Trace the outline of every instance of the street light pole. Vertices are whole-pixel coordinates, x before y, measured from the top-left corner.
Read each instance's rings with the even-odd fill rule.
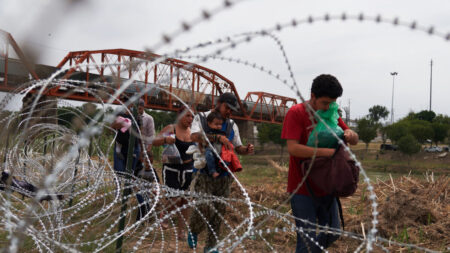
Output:
[[[432,111],[432,74],[433,64],[433,60],[431,60],[430,65],[430,96],[429,111]]]
[[[391,74],[393,78],[392,85],[392,94],[391,111],[391,124],[395,123],[394,122],[394,106],[393,108],[394,100],[394,86],[395,76],[399,74],[396,72],[392,72],[389,74]]]

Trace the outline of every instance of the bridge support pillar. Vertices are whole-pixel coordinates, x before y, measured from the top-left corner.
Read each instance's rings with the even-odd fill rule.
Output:
[[[239,120],[235,120],[235,122],[239,128],[240,136],[242,141],[244,142],[243,138],[244,139],[246,140],[246,143],[250,143],[254,144],[256,140],[256,137],[254,131],[254,127],[255,125],[253,121]]]

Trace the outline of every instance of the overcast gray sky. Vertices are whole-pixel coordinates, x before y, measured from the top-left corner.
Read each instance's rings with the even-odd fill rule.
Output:
[[[309,99],[309,89],[313,78],[322,73],[334,74],[344,86],[344,95],[338,101],[345,106],[350,99],[352,118],[364,116],[370,107],[377,104],[391,108],[392,77],[389,72],[398,72],[395,82],[395,119],[402,117],[412,110],[417,111],[428,109],[429,99],[430,59],[434,60],[433,77],[433,111],[450,115],[450,41],[403,27],[371,22],[360,22],[348,20],[316,23],[289,28],[275,34],[282,42],[293,68],[296,80],[303,95]],[[157,1],[149,0],[137,0],[121,1],[117,0],[73,1],[78,3],[67,6],[59,0],[0,0],[0,29],[10,32],[21,45],[30,40],[31,47],[40,53],[38,63],[56,66],[69,51],[120,48],[143,50],[158,43],[162,34],[170,34],[179,29],[182,21],[189,21],[200,16],[203,9],[212,9],[222,5],[222,1],[176,0]],[[379,0],[375,1],[361,0],[317,0],[313,1],[265,0],[246,0],[238,3],[212,17],[209,21],[199,23],[188,32],[180,35],[169,45],[160,48],[155,52],[161,54],[198,43],[245,32],[256,31],[310,16],[322,16],[326,13],[338,15],[344,12],[351,14],[363,13],[372,16],[379,14],[386,18],[398,17],[403,21],[414,22],[426,26],[434,26],[435,30],[445,33],[450,32],[450,2],[446,0],[415,1],[411,0]],[[263,91],[293,97],[293,93],[278,81],[257,70],[240,65],[213,60],[200,64],[217,71],[234,82],[242,98],[249,91]],[[238,58],[259,64],[289,79],[289,75],[281,53],[276,44],[268,38],[258,38],[223,53],[223,56]],[[207,51],[198,51],[191,54],[202,54]]]

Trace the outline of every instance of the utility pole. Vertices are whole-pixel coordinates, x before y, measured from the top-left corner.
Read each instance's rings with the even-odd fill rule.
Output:
[[[430,100],[429,111],[432,111],[432,73],[433,65],[433,61],[431,58],[430,67]]]
[[[344,106],[343,109],[345,113],[345,122],[348,126],[350,123],[350,98],[348,101],[348,106]]]
[[[348,104],[346,116],[346,124],[349,125],[350,123],[351,118],[350,117],[350,99],[348,99]]]
[[[391,111],[391,124],[395,123],[394,122],[394,105],[393,107],[394,103],[394,86],[395,76],[399,74],[396,72],[392,72],[389,74],[391,74],[393,78],[392,85],[392,94]]]

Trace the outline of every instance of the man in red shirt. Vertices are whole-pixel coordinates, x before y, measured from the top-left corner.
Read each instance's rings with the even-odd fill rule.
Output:
[[[300,166],[302,160],[313,157],[315,147],[306,146],[310,134],[313,129],[313,125],[308,110],[308,104],[314,111],[321,110],[327,111],[330,104],[342,95],[343,90],[339,82],[334,76],[322,74],[314,79],[311,88],[311,98],[304,103],[298,104],[290,108],[284,120],[282,134],[282,138],[287,140],[287,145],[290,156],[287,191],[294,194],[291,200],[291,205],[293,213],[296,218],[296,222],[297,228],[302,228],[304,232],[297,231],[297,240],[296,253],[305,252],[319,252],[323,251],[315,244],[317,243],[326,249],[333,242],[338,239],[338,236],[323,233],[315,234],[316,227],[303,221],[308,221],[312,223],[339,229],[340,225],[336,198],[332,196],[326,195],[309,182],[310,189],[313,193],[312,197],[305,183],[301,184],[303,177],[301,173]],[[352,130],[339,117],[338,124],[344,131],[344,138],[347,143],[354,145],[358,142],[358,135]],[[316,157],[331,156],[334,154],[335,149],[325,148],[317,148]]]

